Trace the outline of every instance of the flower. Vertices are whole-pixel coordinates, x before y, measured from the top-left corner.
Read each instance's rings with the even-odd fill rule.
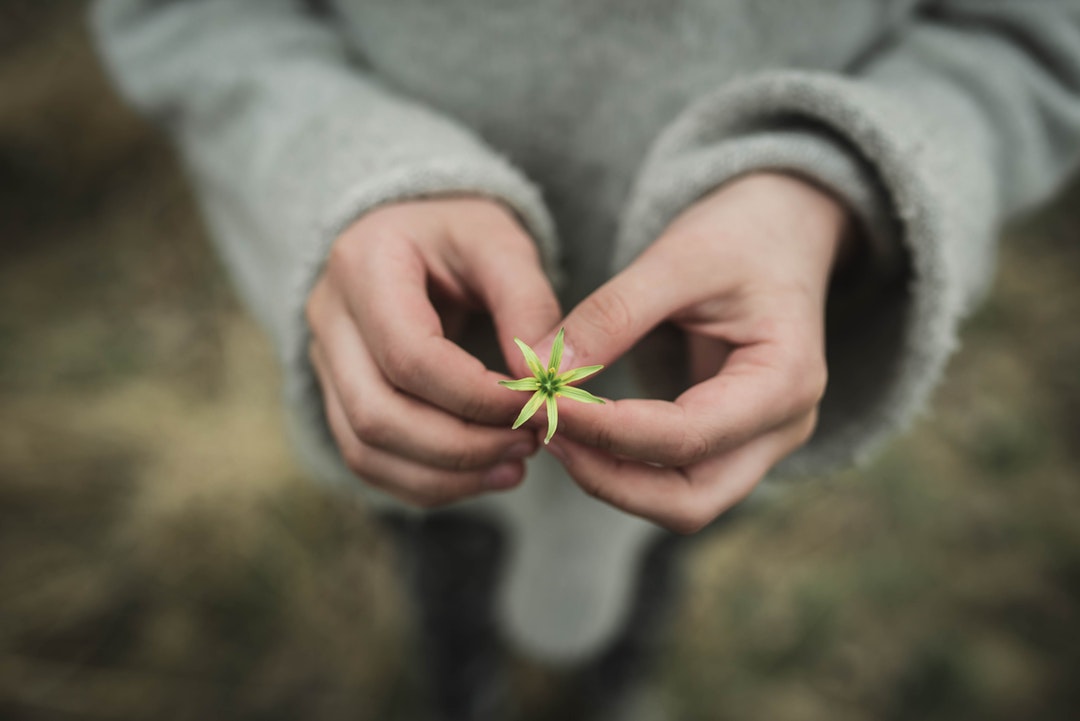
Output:
[[[514,341],[522,352],[533,376],[516,380],[498,381],[502,385],[513,390],[534,391],[511,428],[517,429],[534,415],[542,404],[547,403],[548,431],[543,443],[547,444],[555,433],[558,421],[557,398],[563,396],[580,402],[604,404],[603,400],[583,390],[568,384],[579,381],[601,370],[603,365],[584,366],[558,374],[564,346],[564,329],[560,329],[554,340],[548,365],[546,370],[533,349],[515,336]]]

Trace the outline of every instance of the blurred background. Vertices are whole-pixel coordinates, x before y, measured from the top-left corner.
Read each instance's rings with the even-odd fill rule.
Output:
[[[118,102],[95,59],[85,27],[83,3],[0,0],[0,719],[397,719],[411,714],[410,632],[390,547],[372,530],[360,506],[321,493],[292,462],[284,437],[276,369],[267,343],[239,305],[212,253],[177,164],[162,139]],[[970,324],[931,412],[868,467],[802,484],[753,519],[699,545],[692,558],[691,586],[659,679],[679,720],[1075,719],[1080,717],[1080,197],[1079,184],[1044,211],[1009,230],[993,293]],[[544,671],[521,664],[514,676],[530,707],[542,709],[554,681]]]

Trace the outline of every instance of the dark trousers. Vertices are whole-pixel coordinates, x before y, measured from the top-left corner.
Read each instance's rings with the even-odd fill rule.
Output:
[[[506,544],[501,530],[494,523],[448,510],[411,519],[398,515],[384,518],[398,544],[415,606],[419,644],[427,678],[427,691],[436,718],[446,721],[507,721],[512,706],[506,678],[507,662],[495,624],[495,591],[505,559]],[[679,587],[678,552],[690,539],[666,534],[653,543],[641,561],[629,619],[613,642],[568,676],[565,692],[553,717],[568,721],[619,718],[618,711],[652,669],[653,662],[662,646]]]

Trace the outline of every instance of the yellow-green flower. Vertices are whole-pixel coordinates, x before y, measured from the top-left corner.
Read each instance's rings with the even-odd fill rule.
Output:
[[[583,390],[568,384],[579,381],[601,370],[603,365],[586,366],[558,373],[564,346],[564,329],[560,329],[553,343],[547,369],[540,361],[535,351],[515,336],[514,341],[523,353],[527,364],[533,376],[511,381],[499,381],[499,384],[514,390],[525,391],[534,391],[533,395],[525,405],[511,428],[516,429],[534,415],[542,404],[546,403],[548,419],[548,431],[543,443],[547,444],[555,433],[558,421],[557,398],[563,396],[582,402],[604,404],[603,400]]]

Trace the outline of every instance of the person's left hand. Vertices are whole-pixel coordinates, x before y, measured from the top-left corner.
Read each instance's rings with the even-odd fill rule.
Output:
[[[565,320],[564,367],[612,363],[661,322],[672,322],[687,335],[693,385],[672,402],[630,399],[600,405],[562,404],[560,430],[548,447],[585,491],[612,505],[681,533],[695,532],[744,498],[774,465],[810,438],[826,383],[824,348],[824,307],[830,275],[851,224],[846,209],[830,195],[802,180],[781,174],[756,174],[728,183],[684,212],[637,260],[579,304]],[[544,358],[555,331],[536,347]]]

